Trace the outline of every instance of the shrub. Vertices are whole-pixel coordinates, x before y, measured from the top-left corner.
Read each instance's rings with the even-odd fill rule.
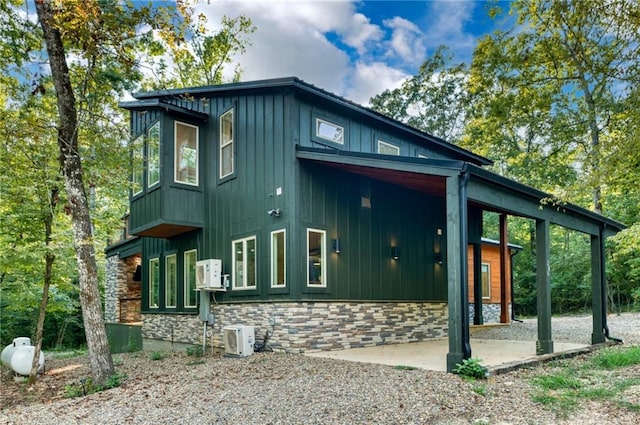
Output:
[[[485,379],[488,375],[488,368],[481,364],[481,359],[475,358],[468,358],[470,359],[465,359],[454,368],[453,372],[464,377],[474,379]]]

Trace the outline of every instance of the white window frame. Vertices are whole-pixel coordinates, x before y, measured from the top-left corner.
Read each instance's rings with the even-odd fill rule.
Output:
[[[174,182],[187,185],[198,186],[199,182],[199,127],[197,126],[178,121],[174,121]],[[193,149],[185,143],[178,142],[178,126],[180,126],[195,129],[195,159],[194,157],[195,165],[195,182],[190,182],[186,180],[180,180],[179,176],[180,170],[190,168],[185,165],[184,167],[180,167],[179,160],[179,154],[183,148]]]
[[[159,184],[161,179],[161,145],[162,147],[161,138],[161,133],[160,122],[157,122],[149,128],[147,132],[147,187],[151,188]],[[152,158],[151,154],[151,134],[152,130],[157,127],[158,136],[157,141],[157,155]],[[152,168],[151,170],[152,163],[152,159],[154,160],[153,162],[156,163],[157,169],[157,179],[152,182]]]
[[[307,261],[306,265],[307,273],[307,286],[310,287],[327,288],[327,246],[326,231],[318,229],[308,228],[307,231],[307,241],[306,245],[307,253],[306,259]],[[320,260],[320,277],[319,284],[311,282],[311,276],[310,272],[316,265],[310,254],[310,233],[318,233],[321,235]]]
[[[486,297],[484,294],[484,289],[482,292],[482,298],[485,299],[490,299],[491,297],[491,267],[490,263],[483,262],[481,265],[481,275],[485,275],[484,269],[486,265],[487,285],[487,291],[488,295]],[[482,283],[483,279],[481,279]]]
[[[235,136],[235,123],[234,108],[232,108],[220,115],[219,124],[219,175],[220,179],[233,175],[235,171],[235,154],[234,150],[235,148],[234,144]],[[222,153],[225,148],[231,149],[231,170],[223,175],[223,163],[224,159]],[[223,122],[228,115],[232,116],[230,120],[231,126],[231,138],[227,141],[223,141]]]
[[[149,309],[158,309],[160,302],[160,261],[159,257],[153,257],[155,258],[150,258],[148,262],[149,266],[148,283],[148,301]],[[154,291],[157,297],[155,304],[153,303]],[[154,270],[154,264],[155,264],[158,270]]]
[[[177,308],[177,297],[178,293],[177,282],[177,254],[170,254],[165,257],[165,308]],[[172,269],[169,265],[170,260],[173,260],[174,264]],[[169,305],[169,302],[172,295],[174,303]],[[170,271],[173,270],[173,276],[170,276]],[[172,294],[169,292],[173,289]]]
[[[382,140],[378,140],[377,143],[377,153],[379,154],[400,156],[400,147],[398,146]],[[383,153],[382,154],[381,149],[385,149],[385,148],[393,150],[396,153]]]
[[[316,122],[315,131],[317,137],[339,144],[344,145],[345,131],[344,127],[335,123],[320,118],[316,118]],[[337,130],[340,129],[340,137],[338,141],[335,137],[331,138],[325,136],[321,134],[320,129],[323,124],[329,126],[333,127]]]
[[[195,293],[196,285],[196,271],[197,253],[197,249],[192,249],[184,252],[183,256],[184,262],[184,269],[183,273],[184,277],[184,301],[183,303],[185,308],[190,308],[197,307],[197,295],[194,304],[189,304],[189,300],[191,292]],[[189,267],[188,266],[188,258],[186,257],[193,255],[193,268],[192,270],[193,276],[191,276]],[[191,290],[190,289],[189,282],[192,277],[193,281],[193,286]]]
[[[132,177],[131,181],[132,187],[132,193],[134,197],[144,191],[144,183],[145,167],[144,162],[145,142],[144,144],[145,134],[141,134],[132,141]]]
[[[421,154],[418,154],[417,157],[423,159],[428,159],[429,157],[425,155]]]
[[[281,230],[272,231],[270,236],[271,246],[271,288],[281,288],[286,287],[287,283],[286,264],[286,253],[287,249],[286,238],[286,229],[279,229]],[[279,252],[276,236],[282,234],[283,242],[282,252]],[[282,267],[283,280],[282,284],[278,284],[278,267],[279,263]],[[282,256],[281,261],[279,261]]]
[[[244,238],[238,239],[232,241],[232,259],[233,257],[232,266],[233,266],[232,271],[232,290],[253,290],[257,288],[257,237],[253,235]],[[253,283],[250,287],[247,283],[247,277],[249,276],[248,269],[248,263],[249,265],[248,256],[249,252],[247,246],[249,241],[253,241],[254,248],[253,255],[254,268]],[[236,254],[236,245],[241,243],[242,255],[242,259],[241,270],[238,269]],[[242,273],[242,286],[238,286],[238,282],[241,277],[237,275],[239,271]]]

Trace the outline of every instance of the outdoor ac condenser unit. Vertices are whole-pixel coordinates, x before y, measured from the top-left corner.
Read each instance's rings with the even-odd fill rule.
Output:
[[[225,355],[229,356],[242,357],[251,355],[254,351],[255,338],[254,327],[242,325],[234,325],[232,326],[227,326],[223,328],[223,334],[225,350]]]
[[[204,290],[223,291],[227,291],[223,284],[222,277],[222,260],[218,259],[207,259],[205,260],[200,260],[196,262],[196,289]]]

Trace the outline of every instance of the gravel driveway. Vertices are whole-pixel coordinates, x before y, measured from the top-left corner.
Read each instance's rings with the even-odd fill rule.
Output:
[[[536,370],[521,370],[479,382],[468,382],[455,375],[432,371],[397,369],[392,367],[309,357],[291,354],[261,353],[239,359],[211,356],[201,360],[181,354],[172,354],[162,360],[152,361],[148,352],[116,356],[118,370],[127,374],[127,380],[118,388],[84,397],[71,399],[58,398],[52,401],[29,400],[27,387],[4,379],[0,391],[0,423],[5,424],[255,424],[458,424],[640,424],[640,413],[594,402],[566,419],[534,402],[531,397],[530,377]],[[575,341],[576,335],[590,335],[590,317],[553,319],[554,338]],[[640,315],[609,316],[610,332],[632,344],[639,344]],[[505,328],[494,328],[483,331],[483,337],[517,339],[535,337],[536,320],[527,320]],[[87,359],[77,358],[66,362],[81,362],[82,366],[67,383],[77,383],[79,370],[88,375]],[[38,385],[57,385],[60,394],[64,393],[64,381],[51,381],[49,375],[42,377]],[[26,402],[6,407],[18,391],[27,392]],[[640,377],[640,368],[630,369]]]

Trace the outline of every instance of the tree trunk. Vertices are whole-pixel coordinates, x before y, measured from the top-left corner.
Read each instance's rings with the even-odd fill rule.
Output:
[[[80,286],[80,299],[83,315],[83,319],[94,383],[100,385],[115,373],[103,319],[101,301],[97,279],[97,269],[89,208],[83,182],[83,174],[78,146],[77,111],[62,39],[60,33],[53,23],[54,12],[50,0],[36,0],[36,10],[43,33],[50,65],[52,77],[56,92],[59,117],[58,130],[58,143],[60,151],[60,162],[64,177],[69,209],[71,214]]]

